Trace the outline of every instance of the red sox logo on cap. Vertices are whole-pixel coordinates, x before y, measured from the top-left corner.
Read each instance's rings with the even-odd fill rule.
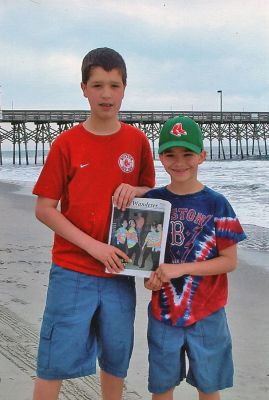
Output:
[[[186,135],[187,135],[187,132],[183,129],[182,124],[183,123],[176,123],[173,127],[170,133],[173,135],[177,136]]]
[[[130,154],[124,153],[119,157],[118,162],[119,166],[123,172],[128,173],[132,172],[134,168],[135,164],[134,158],[133,158]]]

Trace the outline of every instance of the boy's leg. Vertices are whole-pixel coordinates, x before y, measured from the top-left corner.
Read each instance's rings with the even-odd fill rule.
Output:
[[[62,382],[61,380],[45,380],[37,377],[35,381],[34,391],[33,396],[33,400],[57,400],[60,390]]]
[[[135,291],[135,282],[133,277],[119,276],[115,278],[100,278],[100,305],[97,323],[98,358],[99,362],[103,400],[121,400],[122,396],[124,379],[126,377],[133,346],[134,324],[136,296]]]
[[[96,359],[97,349],[93,318],[96,310],[99,297],[98,290],[98,278],[85,275],[53,265],[52,265],[48,290],[46,306],[44,313],[41,329],[37,362],[37,377],[34,390],[33,400],[57,400],[61,385],[63,379],[75,378],[90,375],[96,373]]]
[[[173,400],[173,394],[174,388],[172,388],[172,389],[164,393],[160,394],[153,394],[152,396],[152,400]]]
[[[198,390],[199,396],[199,400],[220,400],[220,395],[219,391],[212,393],[205,393]]]
[[[220,400],[220,395],[218,391],[233,386],[233,371],[232,348],[231,338],[224,309],[223,308],[190,326],[186,331],[187,350],[189,362],[189,370],[187,376],[187,382],[196,387],[199,393],[199,400]]]
[[[158,320],[153,317],[150,304],[148,308],[148,314],[149,318],[148,325],[149,365],[148,390],[153,394],[152,400],[172,400],[174,388],[185,378],[186,374],[184,339],[185,336],[184,329],[168,325]]]
[[[124,379],[122,378],[117,377],[106,372],[102,370],[100,370],[101,389],[102,393],[102,400],[120,400],[122,399],[123,391]]]

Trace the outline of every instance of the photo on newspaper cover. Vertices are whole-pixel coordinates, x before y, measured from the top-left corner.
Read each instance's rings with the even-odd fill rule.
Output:
[[[157,269],[158,265],[164,261],[165,248],[171,208],[171,204],[167,201],[158,199],[134,198],[131,205],[124,211],[117,209],[112,202],[112,214],[110,226],[109,239],[108,243],[120,249],[128,255],[132,262],[128,263],[124,263],[125,269],[121,274],[144,277],[149,277],[151,272]]]

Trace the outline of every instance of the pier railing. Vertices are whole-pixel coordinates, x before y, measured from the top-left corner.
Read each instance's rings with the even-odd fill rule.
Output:
[[[269,112],[223,112],[201,111],[119,111],[119,119],[127,123],[144,122],[157,122],[161,123],[172,117],[180,115],[186,115],[198,122],[242,122],[269,122]],[[0,123],[9,122],[52,122],[60,123],[67,122],[82,122],[90,115],[90,111],[80,110],[2,110],[2,120],[0,117]]]

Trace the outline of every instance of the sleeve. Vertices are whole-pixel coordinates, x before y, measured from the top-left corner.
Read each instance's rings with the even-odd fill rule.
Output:
[[[144,139],[143,137],[143,145],[142,150],[141,163],[139,179],[139,185],[142,186],[147,186],[153,188],[155,185],[155,171],[153,158],[152,153],[149,142],[147,138],[143,132]]]
[[[240,223],[232,207],[228,201],[224,196],[220,196],[218,199],[216,208],[215,221],[216,238],[217,246],[218,250],[222,250],[238,243],[239,242],[245,240],[246,236]]]
[[[60,140],[56,139],[53,143],[51,148],[49,152],[45,163],[42,169],[38,179],[33,189],[33,194],[40,196],[49,198],[57,200],[60,200],[64,192],[67,185],[68,179],[68,163],[67,158],[64,154],[64,148]]]

